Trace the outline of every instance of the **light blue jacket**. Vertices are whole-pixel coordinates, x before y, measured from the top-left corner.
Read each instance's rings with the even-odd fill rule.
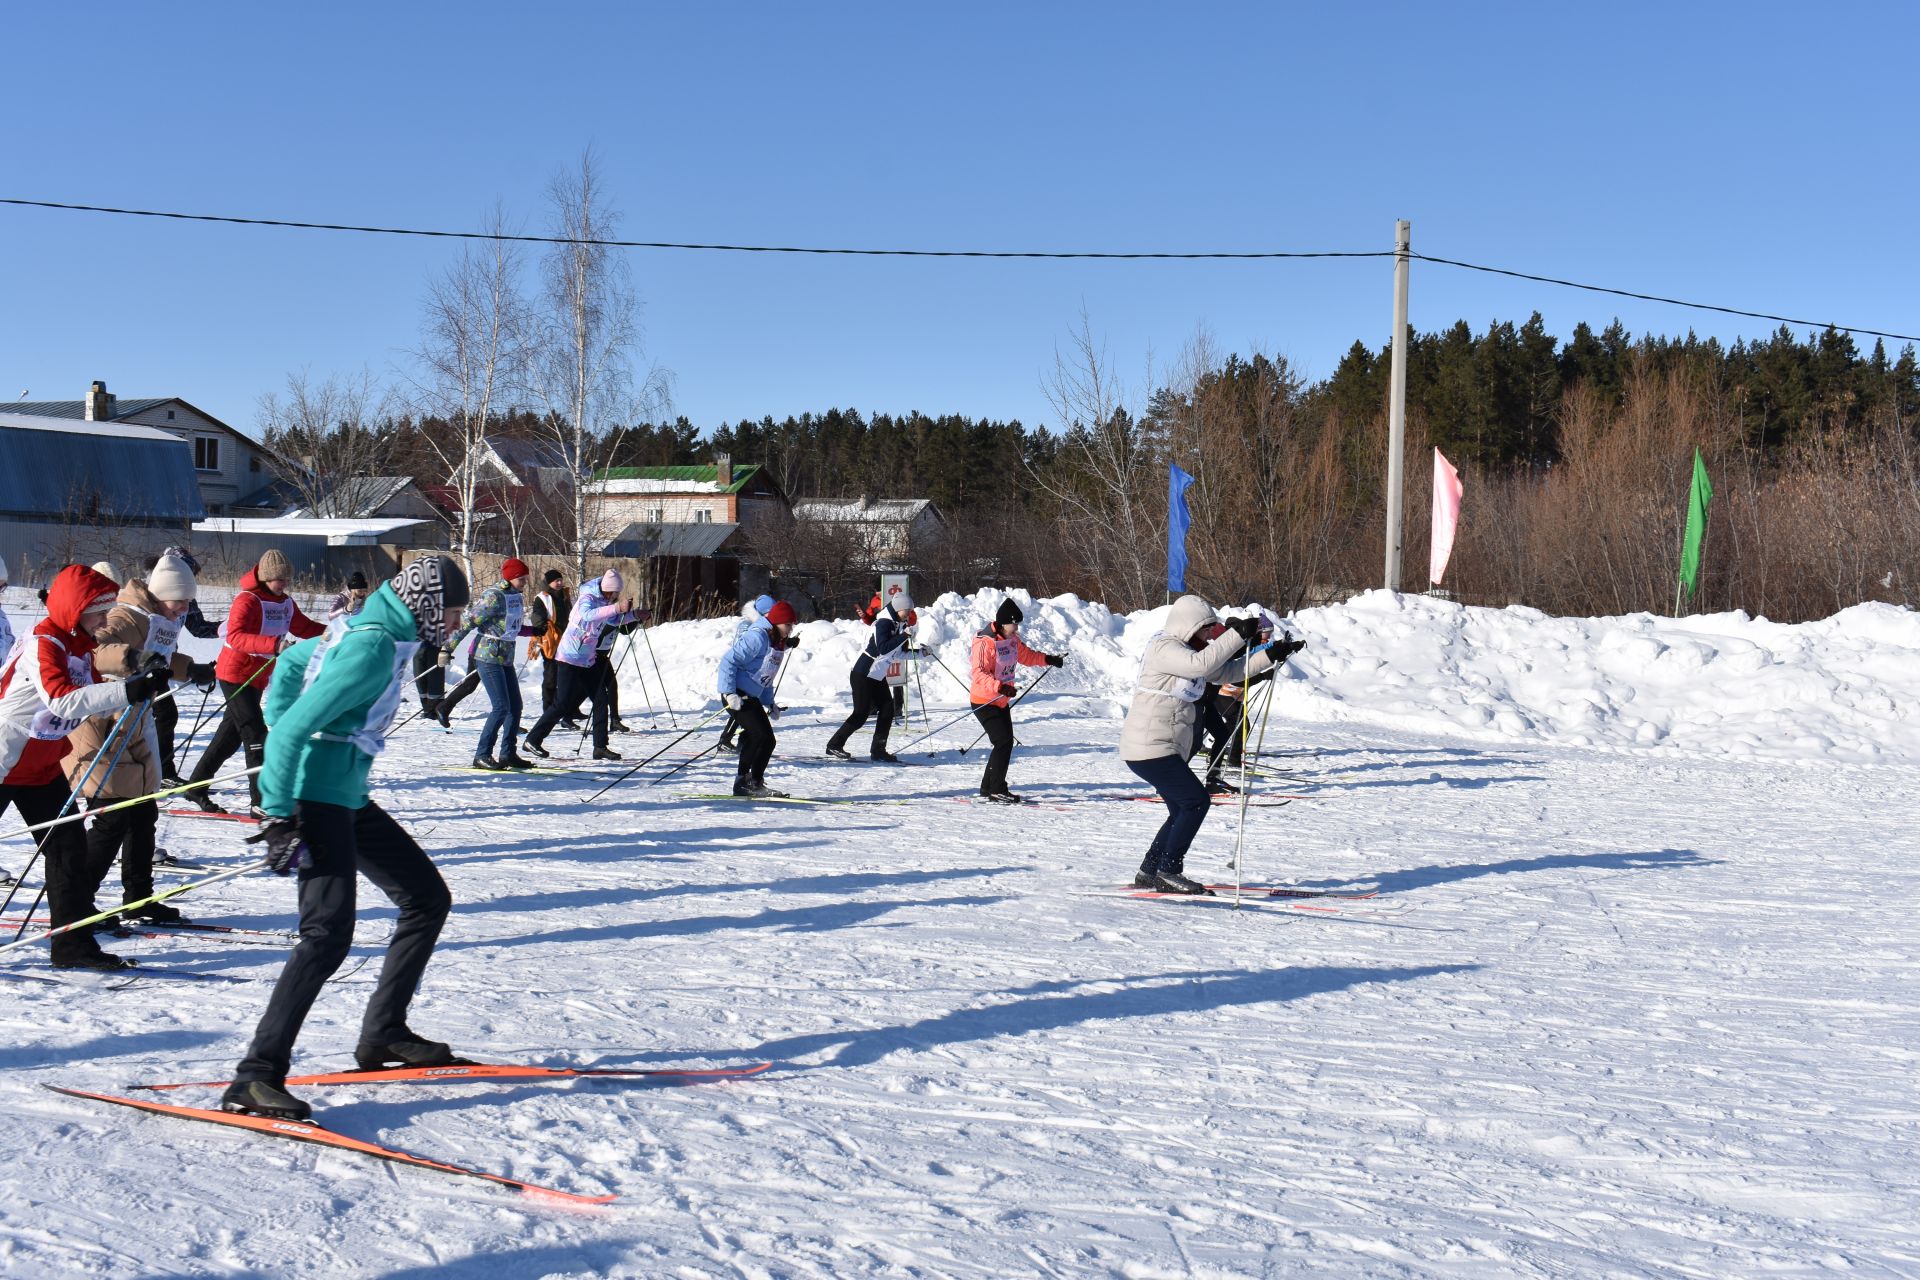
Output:
[[[773,702],[773,692],[757,678],[771,649],[773,625],[762,619],[753,623],[750,629],[738,637],[722,658],[719,665],[717,688],[722,699],[737,693],[753,697],[769,707]]]

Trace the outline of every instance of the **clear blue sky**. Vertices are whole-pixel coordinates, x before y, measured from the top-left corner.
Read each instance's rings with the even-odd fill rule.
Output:
[[[1912,334],[1920,328],[1911,233],[1920,182],[1911,112],[1920,5],[1672,4],[1398,4],[641,5],[637,4],[11,5],[0,16],[9,69],[0,128],[0,195],[326,221],[472,229],[497,201],[537,229],[548,176],[594,146],[630,238],[853,246],[1148,250],[1390,248],[1394,218],[1411,218],[1417,250],[1517,269]],[[1052,420],[1040,381],[1083,307],[1122,375],[1138,383],[1150,350],[1163,365],[1202,324],[1225,349],[1275,349],[1322,377],[1356,337],[1378,345],[1390,332],[1391,263],[1039,263],[807,258],[629,251],[645,310],[647,358],[673,371],[676,409],[699,424],[838,406]],[[290,370],[393,369],[416,339],[423,283],[457,252],[448,242],[186,224],[0,207],[0,397],[75,398],[97,377],[121,395],[180,394],[242,428]],[[1420,329],[1542,312],[1554,333],[1620,316],[1633,331],[1757,334],[1770,326],[1416,264],[1411,318]]]

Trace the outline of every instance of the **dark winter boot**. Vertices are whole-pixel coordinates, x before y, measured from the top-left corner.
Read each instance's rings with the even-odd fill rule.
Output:
[[[442,729],[451,730],[450,717],[450,708],[443,701],[430,717],[438,722]]]
[[[618,761],[624,759],[621,754],[606,747],[596,747],[591,755],[594,760],[601,760]]]
[[[522,757],[515,751],[510,751],[499,758],[498,762],[503,768],[511,770],[524,770],[537,768],[532,762]]]
[[[178,925],[187,923],[187,918],[177,909],[166,903],[152,903],[137,910],[124,913],[130,919],[165,925]]]
[[[476,769],[495,772],[504,771],[506,767],[502,762],[495,760],[492,756],[484,754],[478,754],[471,760],[471,767]]]
[[[1133,887],[1139,889],[1153,889],[1155,880],[1154,859],[1151,855],[1142,864],[1133,878]]]
[[[897,755],[882,750],[871,753],[870,758],[873,762],[893,764],[902,763]]]
[[[825,750],[827,756],[838,760],[851,762],[854,758],[851,753],[841,747],[829,744]]]
[[[51,966],[57,969],[75,969],[113,972],[136,967],[134,961],[101,950],[91,934],[77,930],[64,937],[85,939],[84,944],[76,943],[69,949],[54,953],[51,958]]]
[[[1017,805],[1023,803],[1022,797],[1008,791],[1002,790],[991,792],[982,792],[982,798],[988,802],[1011,805]]]
[[[1178,871],[1162,871],[1154,877],[1153,888],[1159,892],[1173,894],[1215,896],[1212,890],[1204,885],[1190,879]]]
[[[203,787],[185,793],[185,798],[201,812],[218,815],[224,815],[228,813],[227,809],[211,799],[207,788]]]
[[[610,722],[610,731],[620,733],[630,733],[635,731],[625,722],[617,717]]]
[[[530,738],[521,743],[525,750],[532,755],[544,759],[551,758],[551,753],[545,750],[541,742]]]
[[[267,1081],[237,1081],[230,1084],[222,1095],[220,1105],[222,1111],[304,1123],[311,1118],[311,1108],[307,1103],[288,1093],[280,1085]]]
[[[1206,784],[1206,789],[1209,795],[1232,795],[1239,794],[1239,788],[1228,782],[1218,775],[1209,775]]]
[[[471,1061],[454,1056],[448,1044],[424,1039],[412,1031],[404,1029],[399,1036],[384,1043],[361,1042],[355,1049],[356,1062],[361,1070],[372,1071],[392,1066],[409,1067],[427,1067],[473,1065]]]

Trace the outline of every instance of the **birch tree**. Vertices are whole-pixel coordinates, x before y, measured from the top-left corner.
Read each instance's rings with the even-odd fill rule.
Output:
[[[393,435],[381,422],[388,416],[390,397],[377,383],[370,370],[334,375],[316,383],[305,369],[287,376],[284,396],[270,391],[260,398],[257,416],[273,473],[294,491],[299,505],[311,516],[352,516],[359,506],[357,486],[369,478],[387,474],[395,454]]]
[[[548,429],[562,450],[571,476],[571,545],[577,578],[585,578],[587,556],[612,532],[603,528],[603,504],[591,488],[607,429],[617,420],[638,421],[667,406],[665,373],[652,369],[636,390],[632,363],[642,343],[628,262],[600,242],[615,237],[621,216],[608,204],[596,159],[590,150],[582,154],[576,167],[560,172],[549,184],[550,235],[565,241],[550,248],[544,262],[538,387],[545,406]]]
[[[455,264],[428,284],[422,345],[415,354],[422,371],[416,384],[422,412],[450,423],[449,431],[426,436],[453,496],[452,541],[471,578],[479,518],[479,500],[485,490],[480,458],[490,420],[508,407],[526,375],[531,354],[529,316],[519,289],[520,255],[513,241],[498,238],[468,242]],[[488,233],[498,236],[509,233],[503,213],[496,210],[489,222]]]

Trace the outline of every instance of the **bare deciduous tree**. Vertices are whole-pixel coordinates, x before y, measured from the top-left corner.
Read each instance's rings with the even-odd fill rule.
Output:
[[[642,341],[627,262],[598,241],[613,237],[621,216],[607,205],[594,155],[583,153],[576,168],[558,174],[549,185],[551,234],[567,241],[552,248],[545,259],[538,385],[552,435],[563,451],[571,477],[572,528],[569,536],[577,573],[584,577],[587,557],[612,531],[604,529],[603,507],[591,484],[605,449],[605,433],[614,420],[639,421],[666,410],[666,374],[655,368],[635,390],[631,362]]]
[[[527,310],[519,289],[520,256],[514,242],[498,238],[468,243],[457,262],[428,286],[422,346],[414,353],[422,372],[415,385],[420,409],[451,424],[450,432],[426,437],[454,498],[453,544],[470,574],[485,483],[481,468],[481,449],[492,417],[506,409],[523,386],[532,352]],[[510,233],[503,213],[496,209],[487,230],[498,237]]]
[[[313,516],[351,516],[359,507],[357,484],[387,472],[394,453],[392,438],[379,422],[387,414],[388,398],[367,369],[357,373],[334,375],[316,384],[306,370],[287,375],[285,397],[269,391],[259,399],[258,420],[274,474],[294,491],[299,506]]]

